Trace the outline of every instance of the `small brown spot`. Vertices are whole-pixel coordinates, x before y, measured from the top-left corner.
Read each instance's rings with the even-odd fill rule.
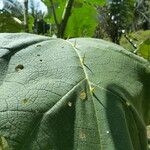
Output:
[[[16,66],[15,69],[17,71],[24,69],[24,66],[20,64]]]
[[[81,100],[85,100],[86,98],[86,94],[83,90],[80,94],[80,98]]]
[[[40,59],[40,62],[42,62],[42,59]]]
[[[22,100],[23,104],[25,104],[29,101],[26,99],[24,99]]]
[[[72,105],[72,103],[70,102],[68,102],[68,106],[71,107]]]

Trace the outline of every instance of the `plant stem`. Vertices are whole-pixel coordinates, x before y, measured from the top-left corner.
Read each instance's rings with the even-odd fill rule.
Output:
[[[55,23],[57,27],[57,29],[59,29],[59,25],[56,14],[54,5],[53,0],[50,0],[51,5],[54,18]]]
[[[25,32],[29,32],[28,19],[28,0],[24,0],[24,28]]]
[[[124,36],[127,40],[133,47],[135,49],[137,49],[137,47],[127,35],[128,34],[124,34]]]
[[[67,0],[64,10],[62,17],[61,23],[60,23],[57,35],[57,37],[62,38],[64,37],[64,33],[67,25],[68,20],[71,14],[72,7],[74,2],[74,0]]]

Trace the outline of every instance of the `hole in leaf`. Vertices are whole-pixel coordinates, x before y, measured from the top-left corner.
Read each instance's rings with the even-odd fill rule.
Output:
[[[20,64],[16,66],[15,69],[17,71],[24,69],[24,66]]]
[[[42,46],[38,44],[37,46],[36,44],[36,47],[40,47]]]

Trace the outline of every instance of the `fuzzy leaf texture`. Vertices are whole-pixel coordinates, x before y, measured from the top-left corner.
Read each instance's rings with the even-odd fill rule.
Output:
[[[150,66],[149,62],[142,58],[131,53],[119,46],[103,40],[88,38],[79,38],[66,40],[22,33],[12,34],[1,33],[0,36],[0,138],[0,148],[4,150],[6,149],[13,150],[147,150],[147,139],[145,126],[149,124],[150,120]]]

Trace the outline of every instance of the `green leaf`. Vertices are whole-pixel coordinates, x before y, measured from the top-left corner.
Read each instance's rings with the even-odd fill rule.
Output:
[[[89,36],[93,36],[94,32],[96,26],[98,21],[96,13],[96,9],[93,8],[93,7],[83,4],[84,5],[80,8],[73,8],[71,17],[70,17],[67,25],[66,34],[66,38],[67,36],[70,37]]]
[[[150,38],[148,38],[148,39],[144,41],[144,42],[139,45],[137,53],[139,53],[137,54],[145,58],[146,59],[150,60]]]
[[[0,30],[1,34],[3,32],[10,32],[8,33],[17,32],[21,32],[23,28],[23,25],[22,25],[18,23],[12,18],[13,16],[7,13],[1,13],[0,16]]]
[[[93,1],[87,0],[79,0],[75,1],[73,6],[71,15],[68,22],[66,31],[65,36],[66,38],[70,37],[87,36],[93,36],[94,32],[96,26],[98,21],[96,7],[95,9],[95,5],[100,6],[104,5],[105,1],[105,0],[100,1],[98,0],[91,0]],[[61,22],[63,11],[64,10],[66,1],[58,0],[54,0],[54,5],[56,13],[57,18],[59,23]],[[51,23],[55,23],[54,19],[51,8],[50,10],[51,14],[51,18],[50,21]],[[45,0],[45,2],[48,6],[50,4],[49,0]]]
[[[0,135],[5,138],[11,150],[78,150],[143,150],[147,150],[147,139],[145,129],[145,124],[148,124],[150,116],[149,111],[150,96],[149,92],[150,88],[150,64],[145,60],[129,52],[117,45],[101,40],[89,38],[79,38],[67,40],[60,39],[21,33],[17,34],[0,34]]]
[[[90,1],[79,0],[74,4],[74,5],[71,16],[70,17],[67,26],[65,37],[82,37],[93,36],[94,34],[95,29],[98,23],[98,20],[97,11],[95,7],[96,6],[100,6],[104,5],[105,0],[100,2],[96,0]],[[78,1],[79,6],[77,8],[77,3]]]
[[[146,31],[141,30],[138,30],[138,31],[130,33],[128,35],[131,40],[133,40],[133,43],[137,45],[137,47],[142,43],[144,43],[142,42],[149,38],[150,32],[150,30],[144,30]],[[134,51],[135,50],[131,44],[127,41],[123,35],[120,42],[120,45],[124,47],[126,49],[131,50],[129,51]]]
[[[5,138],[4,137],[0,137],[0,150],[9,150],[9,147],[7,142]]]

